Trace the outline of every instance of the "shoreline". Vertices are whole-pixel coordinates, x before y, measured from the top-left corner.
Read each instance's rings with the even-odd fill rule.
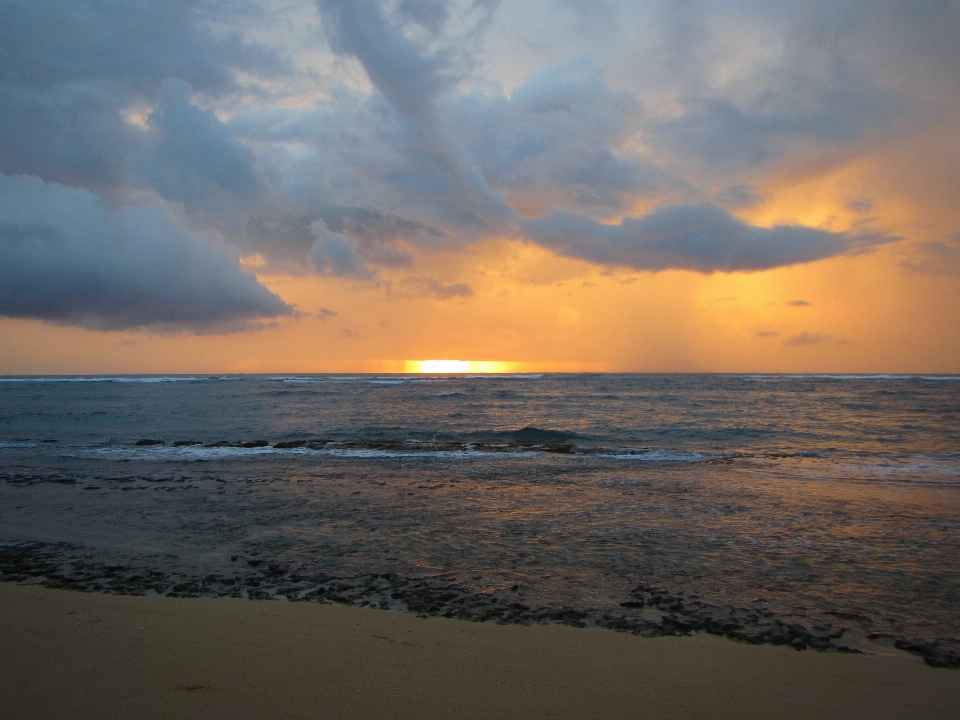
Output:
[[[761,606],[739,608],[706,604],[681,592],[672,593],[654,586],[637,585],[620,605],[620,613],[573,607],[532,607],[525,603],[518,584],[498,593],[482,592],[459,586],[447,576],[408,577],[390,573],[370,573],[359,576],[343,577],[314,572],[298,572],[278,563],[232,555],[234,569],[224,574],[171,573],[145,567],[104,563],[82,553],[82,549],[64,543],[0,542],[0,582],[74,591],[134,596],[157,596],[188,599],[219,598],[293,601],[299,603],[333,603],[351,607],[369,607],[410,612],[420,617],[438,617],[483,623],[514,624],[556,624],[582,628],[601,628],[649,638],[707,634],[754,645],[788,646],[795,650],[851,654],[884,653],[895,647],[921,657],[931,667],[960,669],[960,638],[919,639],[875,630],[871,620],[857,612],[827,611],[840,625],[824,620],[810,624],[811,618],[781,617]]]
[[[620,718],[655,715],[659,718],[931,718],[960,716],[960,674],[926,666],[919,658],[898,652],[875,656],[801,652],[785,647],[739,643],[699,633],[691,637],[644,638],[622,633],[548,625],[496,625],[328,604],[125,596],[77,592],[3,583],[0,587],[0,684],[0,716],[24,718],[113,717],[185,717],[222,718],[242,716],[369,718],[487,717]]]

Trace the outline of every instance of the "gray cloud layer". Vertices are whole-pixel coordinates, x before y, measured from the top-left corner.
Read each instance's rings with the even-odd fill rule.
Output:
[[[5,284],[0,313],[101,327],[188,326],[281,315],[290,309],[239,269],[233,253],[260,253],[272,268],[374,281],[386,270],[410,273],[408,286],[437,297],[466,297],[469,289],[432,278],[428,267],[414,267],[414,249],[450,248],[492,237],[519,236],[572,258],[642,270],[751,271],[828,258],[891,239],[876,233],[835,233],[797,226],[751,227],[729,213],[765,200],[756,188],[770,169],[813,157],[828,163],[925,128],[952,108],[960,91],[960,66],[954,40],[960,32],[960,5],[948,0],[861,2],[857,0],[652,0],[648,2],[553,0],[501,5],[493,0],[314,0],[221,2],[217,0],[2,0],[0,8],[0,163]],[[40,261],[53,236],[41,229],[41,204],[70,252]]]
[[[140,144],[139,132],[123,120],[122,111],[133,105],[155,103],[165,78],[179,78],[203,93],[222,94],[236,87],[235,72],[255,70],[269,75],[281,71],[282,62],[268,49],[243,41],[236,33],[212,33],[209,22],[215,4],[201,0],[152,0],[145,2],[114,0],[53,0],[39,3],[28,0],[4,0],[0,5],[0,114],[4,119],[0,141],[0,172],[35,174],[54,181],[87,186],[114,187],[126,181],[125,157]]]
[[[721,209],[707,205],[665,207],[641,217],[624,217],[618,225],[603,224],[583,217],[560,213],[522,223],[524,235],[561,254],[598,263],[651,271],[686,269],[708,273],[716,271],[755,271],[808,262],[838,255],[886,239],[881,237],[849,235],[799,226],[780,225],[769,228],[754,227],[736,219]]]
[[[150,327],[210,332],[247,326],[251,320],[290,314],[291,308],[240,269],[234,254],[184,231],[156,207],[135,207],[110,212],[94,194],[28,177],[11,178],[0,174],[0,313],[13,317],[36,318],[104,330]]]

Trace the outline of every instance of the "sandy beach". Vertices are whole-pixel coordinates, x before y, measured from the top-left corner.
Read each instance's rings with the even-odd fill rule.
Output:
[[[8,718],[225,718],[248,717],[301,718],[773,718],[944,718],[960,716],[960,672],[927,668],[920,659],[894,651],[884,656],[849,656],[744,644],[708,636],[647,639],[605,631],[553,626],[500,626],[434,618],[424,619],[405,613],[306,603],[220,599],[183,599],[113,596],[1,584],[0,589],[0,716]]]

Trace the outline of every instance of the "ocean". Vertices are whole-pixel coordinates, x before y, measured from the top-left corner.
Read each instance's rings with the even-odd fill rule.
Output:
[[[0,580],[88,591],[185,596],[224,596],[336,602],[491,622],[556,622],[652,635],[706,631],[737,640],[835,652],[915,652],[935,666],[960,667],[960,376],[533,374],[465,376],[353,375],[0,378]]]

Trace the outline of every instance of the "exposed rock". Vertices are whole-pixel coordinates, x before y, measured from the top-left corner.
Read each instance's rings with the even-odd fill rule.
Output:
[[[639,586],[630,592],[634,599],[619,603],[629,614],[620,614],[569,607],[532,607],[518,598],[519,584],[512,585],[509,592],[478,592],[451,582],[448,577],[406,577],[391,573],[375,573],[352,577],[335,577],[319,572],[290,572],[287,565],[252,557],[229,572],[197,576],[148,568],[96,562],[80,548],[64,544],[25,543],[0,543],[0,581],[26,583],[79,591],[133,595],[156,594],[177,597],[231,597],[255,599],[285,598],[292,601],[334,602],[349,605],[410,611],[421,616],[441,616],[480,622],[515,623],[558,623],[578,627],[593,626],[650,637],[704,632],[754,644],[788,645],[799,650],[857,653],[862,651],[835,642],[844,636],[845,628],[825,623],[808,628],[801,624],[785,622],[766,609],[712,606],[690,595],[685,602],[681,593],[670,593],[660,588]],[[872,632],[867,638],[874,640],[890,639],[900,649],[919,655],[932,667],[960,668],[960,640],[953,638],[919,640]],[[842,615],[863,625],[871,619],[853,612]],[[646,608],[660,608],[656,620],[643,614]],[[840,619],[841,612],[830,613]]]

